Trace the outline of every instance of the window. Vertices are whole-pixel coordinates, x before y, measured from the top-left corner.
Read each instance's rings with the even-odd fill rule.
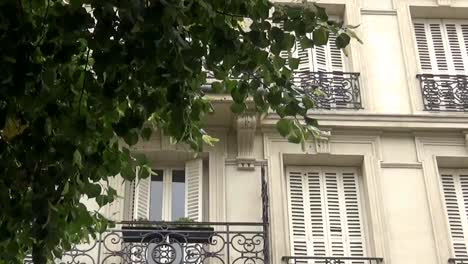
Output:
[[[468,93],[466,88],[468,83],[468,41],[468,21],[460,20],[422,19],[418,19],[414,21],[414,27],[420,63],[421,74],[416,75],[420,81],[424,107],[424,110],[435,111],[453,111],[468,112]]]
[[[462,20],[421,19],[415,19],[414,26],[416,41],[420,62],[420,67],[423,73],[441,74],[468,74],[468,21]]]
[[[175,220],[182,217],[185,217],[185,171],[181,169],[166,168],[168,169],[160,169],[154,170],[155,174],[151,176],[150,191],[150,201],[149,220],[154,221],[171,220]]]
[[[467,247],[468,237],[468,169],[440,169],[440,173],[444,195],[447,215],[450,229],[451,240],[453,248],[454,257],[468,257]]]
[[[137,181],[135,186],[133,210],[133,218],[137,220],[144,219],[154,221],[174,221],[182,217],[187,217],[196,221],[202,221],[202,190],[203,168],[203,161],[200,159],[190,161],[186,162],[185,168],[174,168],[154,169],[155,174],[148,178]]]
[[[363,228],[359,186],[359,179],[356,169],[350,168],[304,167],[287,167],[289,215],[292,255],[361,257],[365,255],[365,243],[363,233]]]

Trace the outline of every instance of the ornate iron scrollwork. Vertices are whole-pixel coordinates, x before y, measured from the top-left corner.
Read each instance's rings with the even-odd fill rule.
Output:
[[[109,230],[100,235],[97,239],[85,245],[77,245],[54,262],[61,264],[103,264],[107,263],[132,264],[201,264],[205,263],[216,264],[264,264],[269,255],[265,247],[266,229],[263,223],[214,223],[204,222],[200,223],[194,222],[187,223],[179,222],[170,223],[164,222],[123,222],[118,224],[121,228]]]
[[[419,74],[418,77],[420,81],[422,95],[424,106],[424,110],[431,111],[449,111],[468,112],[468,76],[464,75],[445,75],[423,74]]]
[[[316,104],[317,108],[324,109],[361,109],[362,107],[359,79],[359,73],[339,72],[295,72],[293,79],[295,86],[303,90],[305,94],[313,98]]]

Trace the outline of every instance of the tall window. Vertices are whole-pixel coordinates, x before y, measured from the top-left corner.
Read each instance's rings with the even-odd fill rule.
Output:
[[[181,169],[176,169],[168,168],[166,169],[158,169],[153,171],[157,174],[151,177],[150,196],[150,201],[149,220],[155,221],[159,221],[166,220],[164,221],[176,220],[182,217],[185,217],[185,191],[186,187],[185,174],[185,170]]]
[[[289,215],[292,254],[296,255],[321,256],[335,256],[360,257],[365,255],[365,244],[363,230],[359,181],[356,170],[351,168],[307,167],[287,167]]]
[[[446,209],[449,225],[454,257],[468,257],[467,245],[468,245],[468,169],[440,169],[440,173],[444,194]]]
[[[414,26],[415,34],[420,62],[420,67],[423,73],[441,74],[468,74],[468,20],[422,19],[414,19]]]
[[[202,220],[203,172],[203,163],[201,159],[195,159],[185,163],[185,168],[174,168],[154,169],[155,174],[150,178],[137,180],[135,183],[133,199],[133,219],[137,220],[166,221],[174,221],[182,217],[187,217],[198,222]]]

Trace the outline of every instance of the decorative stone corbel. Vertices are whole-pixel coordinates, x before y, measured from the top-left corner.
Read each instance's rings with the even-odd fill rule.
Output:
[[[236,123],[237,135],[237,143],[238,151],[236,161],[237,161],[238,169],[251,170],[255,169],[255,162],[256,160],[254,154],[254,142],[257,120],[256,116],[253,114],[245,114],[245,115],[237,117]]]
[[[319,153],[329,153],[331,152],[330,147],[329,139],[331,135],[331,132],[329,131],[324,131],[322,130],[319,136],[315,138],[315,142],[316,152]]]
[[[437,4],[440,6],[450,6],[451,4],[451,0],[437,0]]]

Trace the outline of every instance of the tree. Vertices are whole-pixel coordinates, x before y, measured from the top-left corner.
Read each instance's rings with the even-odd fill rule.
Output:
[[[89,212],[79,199],[85,196],[95,199],[101,207],[116,198],[116,191],[100,184],[118,173],[126,180],[135,180],[135,167],[140,166],[139,177],[148,177],[151,171],[143,157],[133,155],[128,148],[142,139],[149,139],[153,130],[159,129],[177,141],[188,143],[198,152],[204,143],[215,142],[202,128],[202,119],[213,110],[200,87],[207,82],[208,73],[214,76],[212,91],[230,93],[233,99],[232,111],[241,115],[247,109],[246,98],[253,98],[254,105],[251,110],[264,112],[272,109],[282,117],[277,126],[280,133],[292,142],[299,143],[318,131],[316,121],[307,116],[307,111],[314,107],[314,101],[300,92],[290,81],[293,72],[298,66],[299,60],[290,55],[298,42],[307,49],[327,43],[330,32],[337,34],[336,46],[344,48],[355,35],[351,28],[330,20],[323,8],[307,4],[292,6],[274,4],[265,0],[0,0],[0,199],[0,263],[20,263],[25,255],[31,253],[35,264],[46,263],[83,239],[105,229],[110,222],[97,212]],[[121,138],[129,145],[122,147]]]

